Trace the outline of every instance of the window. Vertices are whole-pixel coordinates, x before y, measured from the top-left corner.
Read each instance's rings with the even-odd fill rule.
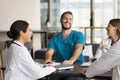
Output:
[[[73,12],[74,19],[73,23],[73,27],[71,27],[75,30],[82,31],[84,34],[86,38],[86,43],[100,43],[102,39],[108,38],[107,37],[107,33],[105,28],[106,28],[110,19],[117,17],[117,13],[118,13],[116,9],[117,9],[116,7],[117,3],[118,5],[117,0],[114,0],[41,0],[41,5],[40,3],[41,9],[41,22],[42,28],[48,27],[47,28],[60,30],[61,29],[60,22],[60,16],[64,11],[68,11],[68,10]],[[93,5],[92,3],[93,12],[91,14],[91,1],[92,1]],[[93,25],[91,28],[91,16],[93,20],[92,21]],[[92,14],[93,16],[90,15]],[[120,1],[119,2],[120,4]]]

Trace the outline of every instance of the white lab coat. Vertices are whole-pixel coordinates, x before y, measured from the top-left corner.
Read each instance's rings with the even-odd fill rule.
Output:
[[[12,44],[9,49],[8,57],[6,65],[5,76],[5,80],[35,80],[43,77],[50,74],[55,71],[55,68],[53,67],[49,67],[51,66],[43,68],[43,65],[38,63],[34,62],[30,55],[30,54],[27,49],[24,45],[17,41],[13,41],[16,42]]]
[[[97,60],[90,65],[86,72],[86,76],[88,77],[92,77],[98,75],[103,74],[109,71],[112,71],[112,80],[120,80],[120,39],[115,43],[114,43],[108,51],[100,57],[101,58]]]
[[[107,49],[101,49],[101,46],[106,45],[110,47],[111,47],[112,39],[110,38],[106,39],[104,39],[99,46],[94,57],[94,58],[99,59],[106,51],[107,53]]]

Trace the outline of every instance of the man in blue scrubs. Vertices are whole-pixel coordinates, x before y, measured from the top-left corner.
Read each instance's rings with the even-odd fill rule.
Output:
[[[57,62],[61,62],[63,64],[69,65],[73,64],[77,62],[82,63],[84,62],[84,57],[82,53],[83,47],[84,43],[85,45],[85,40],[83,35],[82,32],[79,32],[71,29],[73,22],[73,16],[72,12],[68,11],[64,12],[61,16],[60,23],[61,21],[62,31],[53,37],[50,41],[48,47],[48,49],[45,55],[45,63],[52,63],[52,56],[54,53],[55,51],[56,55],[56,60]],[[52,77],[51,80],[74,80],[72,79],[76,80],[74,79],[78,80],[76,78],[70,79],[70,77],[64,78],[66,77],[56,76],[54,77]],[[79,79],[81,80],[80,77]]]
[[[73,21],[73,16],[72,12],[68,11],[64,12],[61,16],[60,23],[61,21],[62,31],[53,37],[49,43],[47,52],[46,53],[45,59],[45,63],[50,62],[48,63],[52,63],[52,56],[54,53],[55,51],[56,55],[56,61],[61,62],[63,64],[67,64],[69,65],[74,63],[77,62],[83,63],[84,62],[84,58],[82,53],[83,47],[83,46],[85,43],[85,39],[82,33],[83,32],[79,32],[71,29]]]

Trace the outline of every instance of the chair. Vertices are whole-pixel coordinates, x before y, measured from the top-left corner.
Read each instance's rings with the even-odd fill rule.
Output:
[[[90,57],[88,56],[84,56],[85,62],[89,62],[90,61]]]
[[[35,51],[35,59],[45,59],[45,54],[47,50],[47,48],[43,49],[42,49]],[[56,60],[55,56],[55,52],[52,57],[53,60]]]
[[[45,59],[45,51],[46,53],[47,49],[41,49],[36,51],[35,52],[35,59]]]
[[[84,57],[86,62],[88,62],[89,58],[93,58],[96,53],[97,48],[98,50],[99,44],[85,44],[83,52]]]
[[[93,55],[94,57],[99,46],[99,44],[92,44],[92,47]]]
[[[0,41],[0,80],[4,80],[4,73],[5,67],[3,65],[3,59],[2,52],[5,48],[5,41]]]
[[[92,47],[92,45],[91,44],[87,44],[84,46],[83,53],[85,60],[85,62],[89,62],[90,58],[93,58]]]

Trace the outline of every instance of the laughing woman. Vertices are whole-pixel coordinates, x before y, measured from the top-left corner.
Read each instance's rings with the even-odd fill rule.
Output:
[[[55,68],[50,66],[42,68],[44,67],[41,64],[34,62],[27,49],[24,45],[26,42],[30,42],[31,41],[31,37],[33,33],[32,32],[30,28],[28,23],[25,21],[22,20],[18,20],[14,22],[11,26],[10,31],[7,32],[8,37],[12,39],[13,39],[13,41],[9,49],[7,62],[6,65],[5,76],[5,80],[36,80],[50,74],[55,71]]]
[[[113,39],[111,45],[110,49],[108,49],[106,53],[102,55],[99,59],[92,63],[87,70],[83,71],[83,75],[84,74],[88,77],[92,77],[102,74],[106,73],[111,71],[112,80],[120,80],[120,19],[114,19],[110,20],[110,21],[107,28],[107,34]]]

